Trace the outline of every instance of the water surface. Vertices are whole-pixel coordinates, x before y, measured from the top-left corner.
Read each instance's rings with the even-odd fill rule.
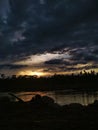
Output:
[[[33,98],[36,94],[40,94],[42,96],[48,96],[54,99],[55,102],[61,105],[69,104],[74,103],[79,103],[83,105],[87,105],[92,103],[96,100],[98,100],[98,91],[94,92],[81,92],[70,90],[71,91],[67,90],[62,90],[64,91],[52,91],[46,92],[48,91],[44,92],[39,92],[41,91],[35,92],[22,92],[16,93],[16,95],[25,101],[28,101],[32,99],[32,96]]]

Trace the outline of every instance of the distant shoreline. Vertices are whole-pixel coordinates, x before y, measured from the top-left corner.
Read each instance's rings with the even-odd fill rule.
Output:
[[[10,91],[14,92],[15,90],[15,92],[20,91],[48,91],[65,90],[69,90],[73,89],[71,90],[84,91],[94,91],[98,90],[98,75],[96,74],[85,74],[81,75],[72,75],[68,76],[64,75],[56,75],[51,77],[45,78],[47,77],[41,77],[39,78],[30,76],[28,77],[29,76],[25,77],[27,76],[15,77],[15,76],[11,78],[0,78],[0,92],[5,92]]]

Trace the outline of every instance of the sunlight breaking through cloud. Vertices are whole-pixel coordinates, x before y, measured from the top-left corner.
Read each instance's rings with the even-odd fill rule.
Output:
[[[71,56],[66,53],[65,54],[53,53],[55,54],[51,53],[44,53],[46,54],[34,55],[33,55],[29,57],[25,60],[16,62],[17,63],[13,63],[19,65],[19,64],[24,65],[31,65],[43,63],[46,61],[53,59],[63,59],[61,58],[65,59],[69,59],[70,57]]]

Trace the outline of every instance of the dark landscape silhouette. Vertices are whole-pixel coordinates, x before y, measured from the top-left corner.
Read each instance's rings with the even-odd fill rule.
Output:
[[[0,87],[0,91],[2,92],[15,91],[13,92],[18,91],[40,91],[59,90],[72,89],[77,90],[81,90],[88,91],[86,90],[93,91],[98,90],[98,73],[93,72],[95,71],[88,72],[84,71],[84,73],[80,72],[79,74],[75,75],[76,74],[68,75],[56,75],[56,74],[52,76],[46,77],[37,77],[36,75],[34,76],[26,76],[28,75],[20,76],[22,75],[18,76],[14,75],[10,77],[7,77],[3,74],[1,74],[0,83],[1,84]]]
[[[30,100],[32,101],[26,102],[21,102],[21,100],[20,100],[17,102],[13,102],[6,100],[4,100],[0,101],[0,130],[28,130],[26,129],[33,130],[59,130],[57,129],[66,130],[84,130],[82,129],[94,130],[98,129],[98,101],[96,101],[92,104],[86,105],[88,106],[83,106],[80,104],[75,103],[61,106],[54,102],[54,101],[51,97],[37,95]],[[16,95],[11,94],[14,96]]]
[[[14,75],[11,77],[7,77],[3,74],[1,74],[0,83],[0,92],[3,93],[8,92],[8,95],[12,96],[12,97],[17,99],[17,102],[16,100],[12,101],[8,97],[4,97],[0,98],[0,130],[30,130],[60,130],[58,129],[65,130],[84,130],[82,129],[94,130],[98,129],[98,101],[96,100],[91,104],[86,105],[88,106],[84,106],[78,103],[72,103],[68,105],[65,105],[61,106],[54,101],[55,100],[50,97],[46,96],[42,96],[38,94],[33,97],[30,101],[25,102],[20,98],[16,96],[13,92],[30,91],[39,91],[68,90],[73,89],[71,90],[86,91],[94,91],[98,90],[98,74],[93,71],[89,72],[88,74],[85,70],[83,74],[82,71],[80,74],[74,75],[75,74],[69,75],[54,75],[50,77],[46,77],[28,76],[18,76]]]

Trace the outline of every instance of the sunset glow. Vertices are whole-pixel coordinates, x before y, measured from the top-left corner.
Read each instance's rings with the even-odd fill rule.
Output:
[[[42,77],[40,76],[44,76],[46,75],[42,72],[40,72],[34,71],[36,72],[30,71],[22,71],[17,74],[19,75],[24,75],[33,76]]]

